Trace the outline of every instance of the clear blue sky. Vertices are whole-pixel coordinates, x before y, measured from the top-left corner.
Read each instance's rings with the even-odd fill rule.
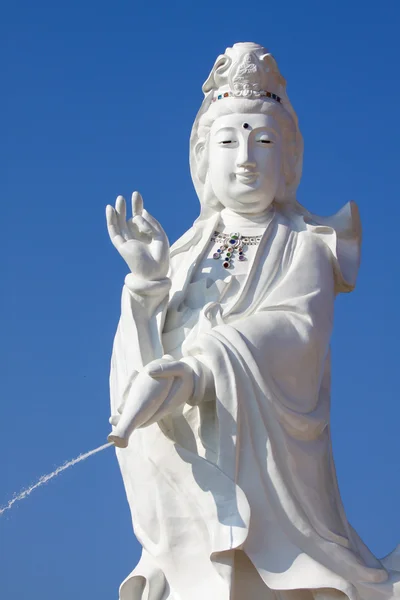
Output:
[[[235,41],[255,41],[266,46],[275,54],[300,121],[305,140],[305,166],[298,199],[312,211],[330,215],[352,198],[359,203],[364,227],[363,260],[356,292],[338,299],[333,344],[332,420],[335,456],[342,493],[349,518],[371,548],[381,557],[400,542],[400,480],[399,305],[399,118],[400,6],[397,0],[376,2],[362,0],[259,2],[202,0],[170,2],[72,0],[68,2],[8,0],[2,4],[0,32],[3,57],[1,107],[1,182],[2,219],[1,246],[1,364],[0,505],[36,478],[76,455],[104,443],[108,430],[108,369],[113,336],[119,314],[120,289],[127,269],[107,238],[103,209],[119,195],[141,190],[148,209],[162,222],[172,242],[189,227],[199,211],[188,168],[188,139],[193,119],[202,99],[201,87],[217,55]],[[140,549],[132,534],[130,517],[115,456],[111,449],[68,471],[0,519],[0,597],[10,600],[116,599],[118,585],[136,563]]]

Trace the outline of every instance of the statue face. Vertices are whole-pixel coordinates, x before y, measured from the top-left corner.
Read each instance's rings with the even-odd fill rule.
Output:
[[[255,214],[266,210],[274,200],[282,180],[282,153],[281,134],[279,124],[273,116],[266,114],[233,113],[229,115],[218,117],[211,127],[209,140],[208,173],[211,185],[215,195],[221,204],[239,213]]]

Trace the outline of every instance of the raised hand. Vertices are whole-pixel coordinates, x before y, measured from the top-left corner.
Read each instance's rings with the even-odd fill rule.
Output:
[[[167,236],[161,226],[143,207],[143,201],[141,195],[136,191],[132,195],[132,219],[126,219],[126,202],[122,196],[117,196],[115,208],[109,205],[106,208],[106,214],[108,233],[113,244],[128,265],[132,273],[143,279],[152,281],[165,278],[169,268],[169,244]]]

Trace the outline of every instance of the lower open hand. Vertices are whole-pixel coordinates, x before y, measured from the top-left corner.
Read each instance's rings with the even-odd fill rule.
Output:
[[[165,404],[171,408],[179,406],[187,402],[192,396],[194,388],[194,373],[191,367],[183,361],[175,360],[168,356],[157,359],[148,364],[144,369],[147,374],[154,379],[161,380],[170,380],[171,386]]]

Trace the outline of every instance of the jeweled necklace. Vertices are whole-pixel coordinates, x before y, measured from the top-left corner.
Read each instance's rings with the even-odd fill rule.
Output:
[[[219,246],[213,256],[213,258],[217,260],[223,258],[223,267],[227,269],[232,266],[232,261],[237,257],[239,261],[247,260],[245,255],[248,245],[258,245],[262,237],[263,236],[243,236],[238,232],[234,232],[229,235],[221,232],[215,231],[210,240],[216,242]]]

